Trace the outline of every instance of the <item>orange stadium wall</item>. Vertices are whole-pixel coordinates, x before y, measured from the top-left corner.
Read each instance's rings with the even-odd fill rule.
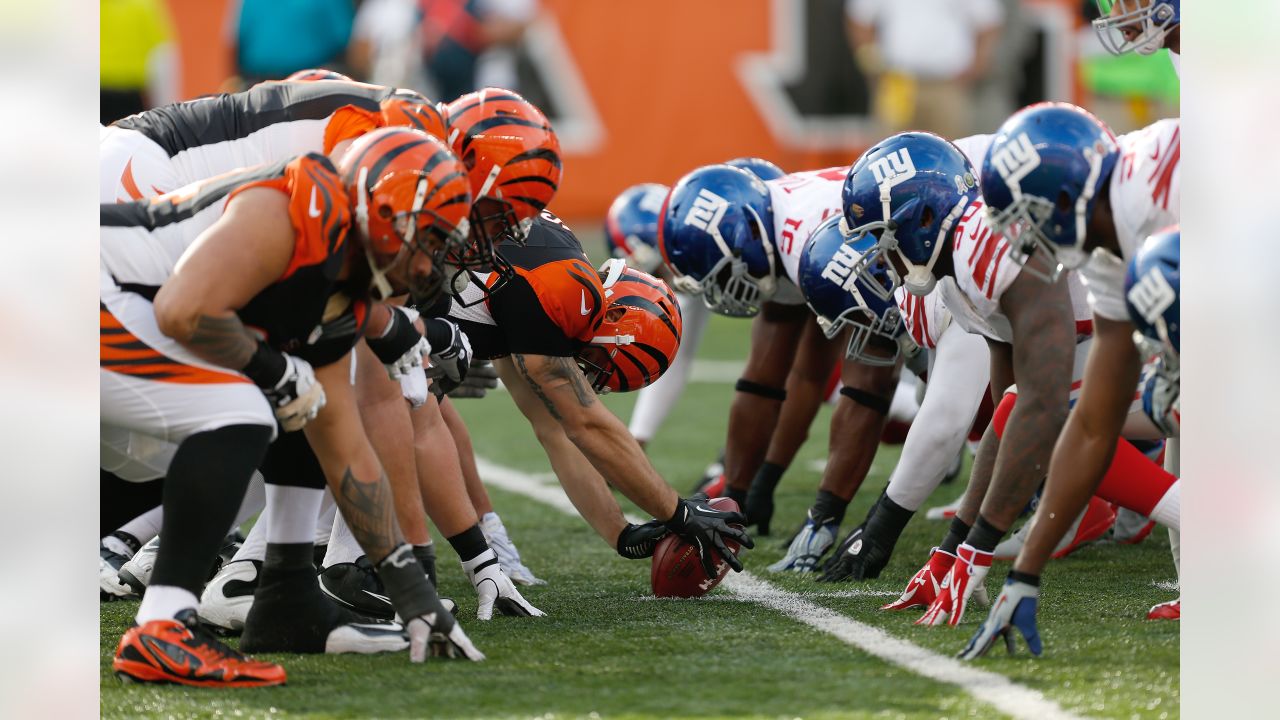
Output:
[[[648,181],[670,183],[697,165],[748,155],[764,156],[789,171],[851,163],[875,138],[862,117],[806,118],[781,98],[780,87],[804,73],[805,0],[649,0],[640,4],[594,0],[543,0],[544,16],[526,42],[547,85],[554,85],[562,116],[556,123],[565,146],[563,184],[552,206],[563,218],[600,218],[614,196],[627,185]],[[216,91],[232,71],[226,24],[231,0],[170,0],[182,54],[183,88],[187,97]],[[1035,4],[1077,12],[1073,0],[1042,0]]]

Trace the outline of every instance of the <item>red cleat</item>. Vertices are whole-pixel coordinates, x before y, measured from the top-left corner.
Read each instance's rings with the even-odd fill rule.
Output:
[[[122,679],[152,683],[172,683],[204,687],[258,687],[280,685],[286,682],[286,671],[278,664],[253,660],[223,644],[199,626],[194,608],[180,612],[175,619],[154,620],[130,629],[122,636],[113,661],[113,668]]]
[[[1051,557],[1055,559],[1059,559],[1104,536],[1114,526],[1116,514],[1109,503],[1094,495],[1090,500],[1086,510],[1064,537],[1064,542],[1060,542]]]
[[[1180,598],[1153,606],[1148,613],[1147,620],[1180,620]]]
[[[722,473],[702,489],[709,499],[717,498],[722,496],[724,492],[726,483],[726,476]]]

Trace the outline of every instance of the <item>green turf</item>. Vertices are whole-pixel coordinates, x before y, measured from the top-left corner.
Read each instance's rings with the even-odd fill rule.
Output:
[[[487,663],[434,662],[412,667],[405,656],[268,656],[286,665],[290,683],[284,688],[219,691],[122,685],[110,673],[110,656],[137,603],[102,604],[102,710],[104,717],[594,717],[871,717],[882,718],[995,717],[999,714],[955,687],[924,679],[719,589],[701,601],[659,601],[648,598],[648,563],[622,561],[580,521],[523,497],[494,490],[494,501],[529,565],[551,585],[527,590],[526,597],[548,613],[548,618],[474,621],[475,598],[447,547],[441,553],[442,591],[458,599],[465,628],[490,659]],[[1173,579],[1165,534],[1161,530],[1136,547],[1093,546],[1050,566],[1042,601],[1041,624],[1047,655],[1038,661],[997,655],[980,665],[1042,692],[1073,712],[1098,717],[1178,717],[1178,625],[1143,621],[1146,608],[1173,595],[1153,583]],[[946,655],[959,650],[985,612],[973,613],[960,628],[916,628],[915,611],[891,616],[875,610],[886,597],[822,597],[824,593],[854,589],[897,593],[946,529],[919,517],[909,526],[884,577],[861,585],[821,586],[806,578],[771,576],[763,567],[781,556],[782,535],[800,522],[819,478],[809,464],[825,456],[827,409],[815,424],[815,434],[780,486],[774,532],[744,558],[749,570],[780,587],[810,596],[814,602]],[[722,444],[730,392],[727,384],[692,384],[650,449],[657,469],[683,493]],[[530,472],[548,472],[547,461],[507,396],[499,391],[485,401],[459,403],[482,457]],[[715,318],[702,357],[742,358],[745,325]],[[897,448],[884,446],[844,525],[847,529],[861,519],[897,459]],[[606,400],[625,419],[635,398],[619,395]],[[950,500],[962,487],[944,485],[929,504]],[[987,585],[994,590],[1005,566],[997,564]]]

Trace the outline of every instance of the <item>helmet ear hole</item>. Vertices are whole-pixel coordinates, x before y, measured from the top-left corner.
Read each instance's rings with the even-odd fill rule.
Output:
[[[385,220],[390,220],[394,214],[392,208],[388,205],[384,204],[377,207],[377,212],[380,217]]]
[[[931,207],[925,206],[922,211],[920,221],[920,226],[923,228],[929,228],[933,223],[935,215]]]
[[[1056,206],[1057,212],[1064,213],[1072,211],[1072,201],[1070,196],[1066,190],[1061,190],[1058,195],[1056,202]]]
[[[613,305],[608,308],[605,314],[605,321],[612,323],[616,323],[622,319],[626,313],[626,308],[622,306]]]

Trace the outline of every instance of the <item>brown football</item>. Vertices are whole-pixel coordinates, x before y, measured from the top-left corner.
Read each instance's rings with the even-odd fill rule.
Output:
[[[730,571],[729,563],[718,557],[715,578],[708,578],[699,559],[696,548],[674,534],[669,534],[659,542],[652,557],[651,574],[651,589],[657,597],[693,598],[704,595],[714,588]],[[714,509],[726,511],[739,511],[739,507],[733,499],[721,497],[709,500],[707,504]],[[726,538],[726,544],[735,555],[739,552],[739,543]]]

